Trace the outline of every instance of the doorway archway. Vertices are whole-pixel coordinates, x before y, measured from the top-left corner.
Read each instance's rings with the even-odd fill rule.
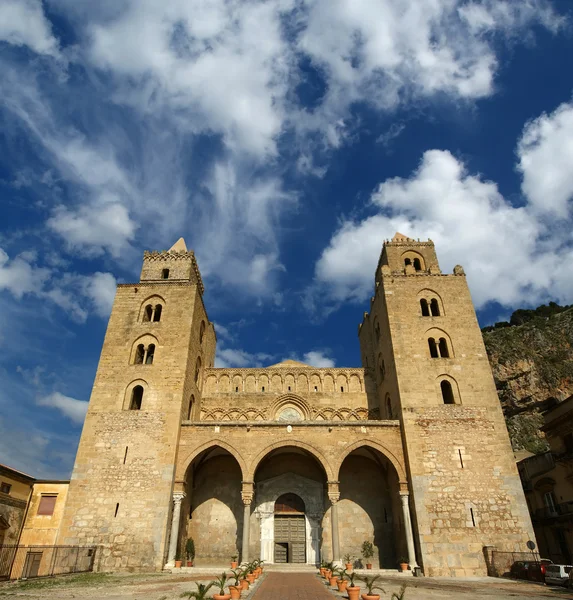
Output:
[[[305,506],[304,501],[296,494],[290,492],[280,495],[275,502],[274,511],[274,557],[275,563],[306,563],[306,529]]]

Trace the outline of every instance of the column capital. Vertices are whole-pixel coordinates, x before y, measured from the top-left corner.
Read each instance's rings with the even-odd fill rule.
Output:
[[[328,497],[330,501],[333,505],[337,503],[339,501],[340,497],[340,493],[338,492],[334,492],[328,491]]]
[[[242,481],[241,496],[243,502],[245,506],[250,505],[254,497],[254,482],[250,481]]]
[[[180,504],[185,497],[187,495],[183,492],[174,492],[173,495],[173,502],[176,504]]]
[[[339,484],[341,482],[334,480],[330,481],[327,481],[327,492],[330,500],[336,502],[338,501],[340,495]]]

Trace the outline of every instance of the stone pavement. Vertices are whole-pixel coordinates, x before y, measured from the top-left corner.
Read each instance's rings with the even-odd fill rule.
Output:
[[[306,573],[280,572],[270,572],[265,578],[254,594],[251,600],[333,600],[333,595],[329,592],[324,584],[315,574]]]

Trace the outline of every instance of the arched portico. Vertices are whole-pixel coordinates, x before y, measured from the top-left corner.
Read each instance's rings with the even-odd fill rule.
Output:
[[[324,457],[307,444],[289,442],[285,444],[275,444],[253,462],[255,466],[253,471],[254,487],[253,518],[250,529],[254,543],[251,547],[253,551],[259,551],[261,559],[269,563],[276,563],[282,545],[288,545],[286,556],[289,562],[304,562],[308,564],[317,564],[320,560],[322,535],[322,524],[325,513],[324,490],[328,475],[323,463]],[[289,494],[297,495],[304,506],[304,528],[299,518],[291,518],[291,530],[296,523],[298,530],[276,537],[278,523],[284,526],[289,517],[277,521],[275,511],[277,499]]]

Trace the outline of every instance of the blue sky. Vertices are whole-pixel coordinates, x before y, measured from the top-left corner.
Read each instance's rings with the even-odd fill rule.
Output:
[[[398,232],[435,241],[443,271],[464,265],[482,326],[508,316],[513,309],[550,301],[573,303],[571,202],[573,198],[573,3],[569,0],[327,0],[43,0],[0,0],[0,401],[0,461],[40,477],[69,477],[117,281],[137,281],[144,249],[168,249],[181,235],[196,253],[206,286],[205,303],[218,331],[218,366],[260,366],[291,357],[319,366],[359,364],[357,326],[372,294],[374,271],[383,240]]]

